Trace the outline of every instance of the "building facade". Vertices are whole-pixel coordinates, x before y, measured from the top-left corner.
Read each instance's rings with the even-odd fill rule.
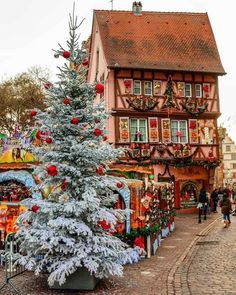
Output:
[[[225,136],[222,142],[222,152],[223,158],[222,160],[223,176],[222,186],[227,187],[234,188],[235,190],[236,186],[236,147],[235,142],[231,139],[227,133],[228,132],[225,132]]]
[[[215,169],[219,163],[219,145],[217,129],[217,119],[220,115],[219,102],[218,76],[225,74],[219,55],[209,19],[207,13],[179,13],[143,12],[140,1],[133,4],[133,11],[117,11],[95,10],[94,14],[90,47],[90,61],[88,75],[88,82],[101,81],[105,86],[105,92],[96,98],[105,101],[107,108],[111,113],[107,126],[110,131],[109,140],[116,147],[129,148],[123,157],[112,168],[128,174],[133,178],[143,179],[148,176],[157,181],[164,181],[173,180],[175,184],[175,208],[186,207],[194,205],[201,187],[211,190],[214,183]]]

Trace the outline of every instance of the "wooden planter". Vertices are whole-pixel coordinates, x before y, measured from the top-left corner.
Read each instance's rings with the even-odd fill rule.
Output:
[[[66,282],[62,285],[60,285],[57,283],[50,287],[51,289],[66,290],[94,290],[96,286],[99,281],[99,279],[90,274],[86,268],[85,267],[81,267],[75,272],[69,276],[67,277]]]

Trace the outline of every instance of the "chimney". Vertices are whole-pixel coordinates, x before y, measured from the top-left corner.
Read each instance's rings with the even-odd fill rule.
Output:
[[[142,5],[140,1],[136,1],[134,2],[133,3],[132,10],[134,15],[142,15]]]

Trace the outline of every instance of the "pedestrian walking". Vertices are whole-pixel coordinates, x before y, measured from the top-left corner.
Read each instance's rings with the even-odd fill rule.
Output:
[[[199,210],[199,217],[198,222],[201,223],[201,217],[203,213],[204,216],[204,220],[206,220],[207,208],[208,204],[208,200],[206,192],[207,191],[203,188],[201,188],[199,195],[198,202],[198,206],[197,206]]]
[[[216,188],[212,191],[211,196],[211,198],[213,206],[213,212],[216,213],[217,213],[217,205],[219,200],[218,195],[218,189]]]
[[[223,217],[224,227],[228,227],[231,222],[230,219],[230,214],[232,210],[231,202],[227,194],[224,194],[222,200],[220,202],[221,212],[223,215]]]

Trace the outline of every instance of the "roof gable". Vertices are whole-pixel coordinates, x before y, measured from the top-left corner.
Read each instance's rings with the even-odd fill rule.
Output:
[[[136,17],[132,12],[124,11],[114,11],[96,10],[95,15],[99,29],[106,59],[109,67],[136,68],[166,70],[204,72],[220,74],[225,74],[220,58],[212,29],[208,17],[207,13],[173,13],[151,12],[142,12],[142,15]]]

